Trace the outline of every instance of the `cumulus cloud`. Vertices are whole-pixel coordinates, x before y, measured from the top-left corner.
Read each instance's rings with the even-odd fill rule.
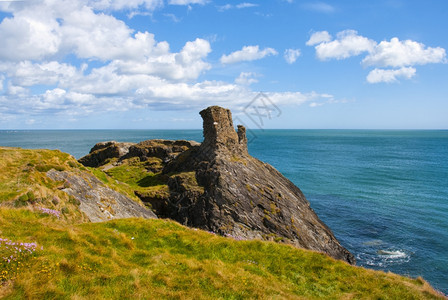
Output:
[[[154,11],[154,10],[163,6],[163,0],[124,0],[126,1],[120,0],[89,0],[88,3],[89,6],[99,10],[113,10],[132,9],[136,9],[140,7],[143,7],[150,11]]]
[[[153,33],[135,31],[123,21],[116,18],[109,12],[117,10],[145,9],[152,11],[163,5],[164,1],[152,0],[82,0],[64,1],[36,0],[23,5],[4,4],[0,8],[9,13],[0,23],[0,104],[1,123],[21,114],[37,121],[45,120],[47,115],[58,116],[65,120],[98,112],[135,110],[149,107],[153,109],[170,108],[200,108],[214,104],[230,107],[242,107],[253,99],[257,94],[248,87],[257,81],[258,74],[251,72],[242,72],[233,82],[213,81],[198,81],[201,75],[212,67],[207,60],[212,49],[209,41],[199,38],[185,41],[181,49],[173,51],[167,41],[158,41]],[[261,49],[257,46],[246,46],[240,50],[223,56],[220,61],[225,64],[259,59],[271,55],[277,55],[277,51],[271,48]],[[315,100],[325,95],[314,93],[303,94],[299,92],[273,93],[268,96],[277,104],[298,104]],[[164,3],[178,5],[206,4],[206,1],[186,1],[174,0]],[[251,3],[246,2],[234,6],[238,8],[252,7]],[[290,49],[292,59],[299,55],[298,50]]]
[[[356,56],[364,52],[369,52],[373,51],[374,47],[376,46],[376,42],[365,37],[358,35],[357,31],[353,30],[346,30],[338,33],[335,40],[326,42],[324,41],[315,46],[316,52],[317,57],[321,60],[338,59],[344,59],[352,56]]]
[[[22,34],[21,27],[13,28],[8,23],[16,24],[25,20],[30,24],[35,24],[32,16],[41,14],[21,10],[12,18],[6,18],[0,25],[0,39],[5,41],[5,46],[0,48],[0,59],[7,61],[21,61],[16,67],[17,71],[24,72],[25,68],[31,68],[30,60],[49,60],[68,53],[74,53],[79,59],[97,60],[114,65],[122,72],[139,73],[158,75],[164,78],[176,80],[189,80],[197,78],[202,72],[209,69],[210,65],[204,60],[211,50],[209,42],[201,39],[187,42],[181,51],[177,53],[170,52],[169,45],[166,41],[157,42],[153,34],[146,32],[140,32],[134,33],[124,22],[117,19],[112,16],[94,12],[91,7],[74,5],[69,11],[61,10],[58,6],[54,7],[42,5],[34,7],[35,11],[45,10],[48,17],[41,20],[45,24],[37,27],[36,31],[42,28],[43,34]],[[56,68],[57,63],[37,66],[32,70],[36,79],[40,76],[44,69]],[[32,85],[33,79],[16,74],[9,69],[9,74],[14,77],[24,79],[26,85]],[[63,18],[63,22],[57,22],[56,18]],[[51,32],[45,36],[49,28],[53,28]],[[70,74],[74,68],[66,71]]]
[[[208,0],[169,0],[169,4],[172,5],[185,5],[198,4],[203,5],[209,2]]]
[[[301,53],[300,49],[286,49],[284,53],[284,57],[287,63],[290,64],[294,63],[301,54]]]
[[[259,81],[253,77],[259,77],[259,74],[252,72],[241,72],[239,76],[235,79],[235,83],[241,85],[247,85],[247,86],[257,82]]]
[[[276,50],[272,48],[267,48],[260,50],[258,45],[254,46],[245,46],[240,50],[233,52],[228,55],[223,55],[220,60],[222,64],[230,64],[239,62],[244,61],[251,61],[261,59],[267,56],[274,55],[278,54]]]
[[[77,76],[80,76],[79,70],[75,67],[68,64],[56,62],[56,61],[37,63],[33,63],[29,61],[24,61],[17,63],[8,63],[0,64],[0,71],[4,71],[10,79],[12,84],[28,87],[35,85],[52,85],[65,82],[72,80]]]
[[[396,37],[388,41],[383,41],[378,44],[370,54],[363,59],[362,63],[367,66],[392,67],[399,67],[417,65],[422,65],[430,63],[440,63],[446,61],[446,53],[445,49],[438,47],[434,48],[425,46],[424,44],[409,40],[401,41]]]
[[[313,46],[317,44],[319,44],[323,42],[328,42],[332,40],[332,38],[330,34],[326,31],[320,31],[318,32],[314,32],[306,43],[307,46]]]
[[[388,82],[397,82],[398,78],[405,79],[409,79],[415,76],[416,72],[414,66],[432,63],[446,63],[446,50],[440,47],[428,47],[421,43],[410,40],[401,41],[395,37],[388,41],[383,41],[379,43],[360,35],[355,30],[346,30],[338,33],[336,39],[332,40],[331,36],[325,31],[318,32],[314,33],[306,44],[315,47],[317,58],[323,61],[331,59],[343,59],[365,53],[367,54],[362,60],[362,65],[366,67],[373,66],[378,67],[368,73],[367,82],[371,83]]]
[[[370,83],[377,83],[384,82],[388,83],[397,82],[399,78],[410,79],[415,76],[416,72],[416,69],[412,67],[402,67],[404,68],[396,69],[397,70],[391,69],[378,69],[376,68],[369,73],[367,77],[367,81]]]
[[[41,59],[55,54],[59,51],[59,47],[61,43],[61,37],[57,30],[59,26],[56,20],[49,19],[45,18],[47,14],[42,15],[25,13],[19,13],[13,18],[5,18],[0,24],[0,39],[2,42],[0,49],[0,60],[9,60],[36,59]]]

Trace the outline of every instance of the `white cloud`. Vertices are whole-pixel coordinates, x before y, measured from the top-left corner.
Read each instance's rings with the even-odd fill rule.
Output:
[[[286,49],[284,53],[284,57],[287,63],[290,64],[294,63],[301,54],[301,53],[300,49]]]
[[[136,32],[125,23],[109,13],[115,10],[125,10],[152,11],[164,5],[162,0],[77,0],[69,1],[35,0],[23,5],[8,5],[9,16],[0,23],[0,110],[2,122],[18,115],[34,117],[30,119],[45,120],[45,116],[58,116],[65,120],[94,113],[140,109],[150,106],[155,109],[166,108],[202,107],[215,104],[231,107],[244,106],[258,94],[250,90],[249,85],[257,81],[258,74],[244,71],[231,83],[219,81],[198,81],[199,76],[212,67],[206,60],[211,50],[210,42],[199,38],[186,42],[180,50],[172,51],[168,42],[156,40],[154,34],[147,32]],[[257,46],[247,46],[220,59],[224,64],[255,60],[271,55],[277,55],[277,51],[271,48],[261,49]],[[268,93],[271,100],[278,104],[300,104],[326,95],[314,93],[289,92],[285,93]],[[204,4],[208,1],[173,0],[165,3],[181,5]],[[246,2],[235,5],[236,9],[250,7],[256,4]],[[293,56],[299,55],[298,50],[290,49]]]
[[[365,37],[358,35],[357,31],[351,30],[346,30],[338,33],[336,40],[328,42],[322,42],[315,46],[316,52],[317,57],[321,60],[336,59],[344,59],[352,56],[356,56],[364,52],[372,52],[375,46],[376,46],[376,42]]]
[[[144,8],[150,11],[154,11],[155,9],[163,7],[163,0],[89,0],[88,3],[89,6],[99,10],[116,10],[131,9]]]
[[[81,76],[80,71],[73,66],[64,63],[60,63],[55,61],[38,63],[33,63],[29,61],[21,61],[23,62],[4,64],[0,65],[0,71],[5,72],[13,84],[28,87],[41,84],[52,85],[69,81],[74,80],[76,76]]]
[[[307,46],[313,46],[317,44],[319,44],[323,42],[328,42],[332,40],[332,38],[330,34],[326,31],[320,31],[318,32],[314,32],[306,43]]]
[[[220,6],[217,7],[219,11],[224,11],[232,9],[240,9],[254,7],[260,6],[258,4],[246,2],[244,2],[242,3],[234,5],[232,4],[227,4]]]
[[[220,60],[224,64],[230,64],[239,62],[244,61],[251,61],[261,59],[267,56],[272,55],[276,55],[278,54],[276,50],[272,48],[266,48],[260,51],[259,46],[258,45],[254,46],[245,46],[240,50],[233,52],[228,55],[223,55]]]
[[[160,50],[157,55],[151,55],[138,62],[131,60],[117,60],[112,62],[111,64],[124,73],[133,74],[140,74],[155,75],[170,80],[177,80],[179,81],[196,79],[201,73],[211,68],[211,65],[203,60],[211,51],[210,43],[207,41],[199,38],[194,41],[187,42],[183,48],[179,53],[170,53],[169,50],[168,44],[163,44],[158,48],[166,48]]]
[[[325,103],[312,102],[308,105],[311,107],[317,107],[325,105],[323,104]]]
[[[338,33],[336,40],[331,40],[331,36],[325,31],[318,32],[314,33],[306,44],[310,46],[315,46],[316,51],[316,55],[320,60],[339,59],[343,59],[366,52],[367,54],[362,61],[363,66],[376,66],[380,68],[376,68],[369,73],[367,77],[367,82],[371,83],[386,82],[397,82],[398,78],[409,79],[415,76],[417,70],[412,66],[419,65],[423,65],[431,63],[443,63],[447,62],[446,55],[446,50],[440,47],[433,48],[411,40],[400,41],[396,36],[389,41],[383,41],[379,43],[365,37],[361,36],[354,30],[346,30]],[[390,67],[394,69],[380,69],[386,67]]]
[[[378,69],[376,68],[369,73],[367,77],[367,81],[370,83],[377,83],[384,82],[388,83],[397,82],[397,78],[411,79],[411,78],[415,76],[416,72],[416,69],[412,67],[403,67],[403,68],[392,70]]]
[[[10,82],[8,82],[6,94],[9,96],[16,96],[21,97],[28,96],[29,94],[29,89],[23,87],[18,85],[15,85]]]
[[[97,14],[90,8],[85,7],[80,10],[73,11],[64,18],[64,25],[60,30],[64,37],[63,48],[74,52],[79,58],[93,58],[105,61],[113,59],[135,59],[149,54],[153,51],[153,47],[157,47],[153,34],[139,32],[132,36],[132,31],[125,23],[110,16],[102,14]]]
[[[0,38],[2,45],[0,48],[0,60],[9,60],[36,59],[41,59],[53,55],[57,53],[61,42],[61,38],[57,31],[58,26],[57,20],[47,19],[47,14],[39,15],[41,14],[19,13],[13,18],[5,18],[0,24]]]
[[[259,74],[252,72],[241,72],[239,76],[235,79],[235,83],[241,85],[246,85],[248,86],[254,83],[256,83],[259,81],[253,77],[259,77]]]
[[[245,2],[243,3],[237,4],[235,7],[239,9],[245,8],[256,7],[258,6],[258,4]]]
[[[335,8],[331,5],[327,3],[321,2],[308,2],[310,3],[306,3],[302,4],[302,7],[308,10],[310,10],[322,13],[331,13],[335,12]]]
[[[435,48],[427,47],[423,44],[410,40],[401,41],[397,38],[393,38],[389,41],[383,41],[377,45],[371,53],[363,59],[362,63],[367,66],[394,67],[399,67],[417,65],[422,65],[430,63],[440,63],[446,61],[446,53],[445,49],[438,47]]]
[[[207,1],[209,0],[169,0],[169,4],[172,5],[185,5],[198,4],[203,5],[209,2]]]

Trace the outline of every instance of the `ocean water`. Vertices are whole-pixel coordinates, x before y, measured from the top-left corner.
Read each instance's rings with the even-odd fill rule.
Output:
[[[389,271],[414,277],[421,276],[442,292],[448,294],[448,131],[338,130],[257,130],[248,132],[250,154],[274,166],[302,190],[318,215],[333,231],[342,244],[356,256],[358,265],[374,269]],[[202,130],[74,130],[70,131],[0,131],[0,146],[59,149],[78,158],[86,154],[96,142],[110,140],[136,142],[154,138],[183,139],[202,141]]]

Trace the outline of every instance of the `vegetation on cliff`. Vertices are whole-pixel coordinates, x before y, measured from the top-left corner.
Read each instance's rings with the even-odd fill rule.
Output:
[[[58,151],[0,148],[0,196],[0,298],[11,299],[59,299],[76,298],[93,299],[154,298],[199,299],[222,298],[236,299],[249,298],[276,298],[301,299],[305,298],[420,299],[432,299],[443,298],[422,279],[412,279],[393,274],[364,269],[328,257],[323,254],[271,242],[253,241],[238,241],[201,230],[189,229],[173,221],[165,220],[133,218],[97,223],[85,223],[88,219],[76,208],[80,205],[63,191],[64,183],[51,180],[45,175],[50,169],[77,173],[92,172],[79,164],[69,155]],[[92,169],[93,173],[116,190],[125,194],[133,189],[127,184],[118,182],[98,169]]]
[[[0,278],[0,297],[7,299],[155,299],[212,299],[221,298],[232,299],[255,298],[320,299],[324,298],[365,299],[433,299],[442,298],[423,279],[411,279],[392,274],[355,267],[322,254],[272,242],[252,241],[238,241],[199,230],[190,229],[168,220],[124,219],[98,223],[71,224],[54,216],[25,209],[0,208],[0,231],[3,239],[16,243],[35,243],[34,251],[11,262],[0,260],[1,270],[8,270]],[[13,250],[4,248],[4,242],[0,247],[0,257],[14,255]]]

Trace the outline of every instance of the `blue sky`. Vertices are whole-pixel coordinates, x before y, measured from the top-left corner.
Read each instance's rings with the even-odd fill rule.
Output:
[[[0,129],[156,129],[201,128],[200,110],[211,105],[218,105],[232,109],[235,119],[251,128],[448,129],[448,73],[447,56],[448,1],[443,0],[424,1],[400,0],[354,1],[275,0],[267,1],[149,0],[34,0],[12,1],[0,0]]]

